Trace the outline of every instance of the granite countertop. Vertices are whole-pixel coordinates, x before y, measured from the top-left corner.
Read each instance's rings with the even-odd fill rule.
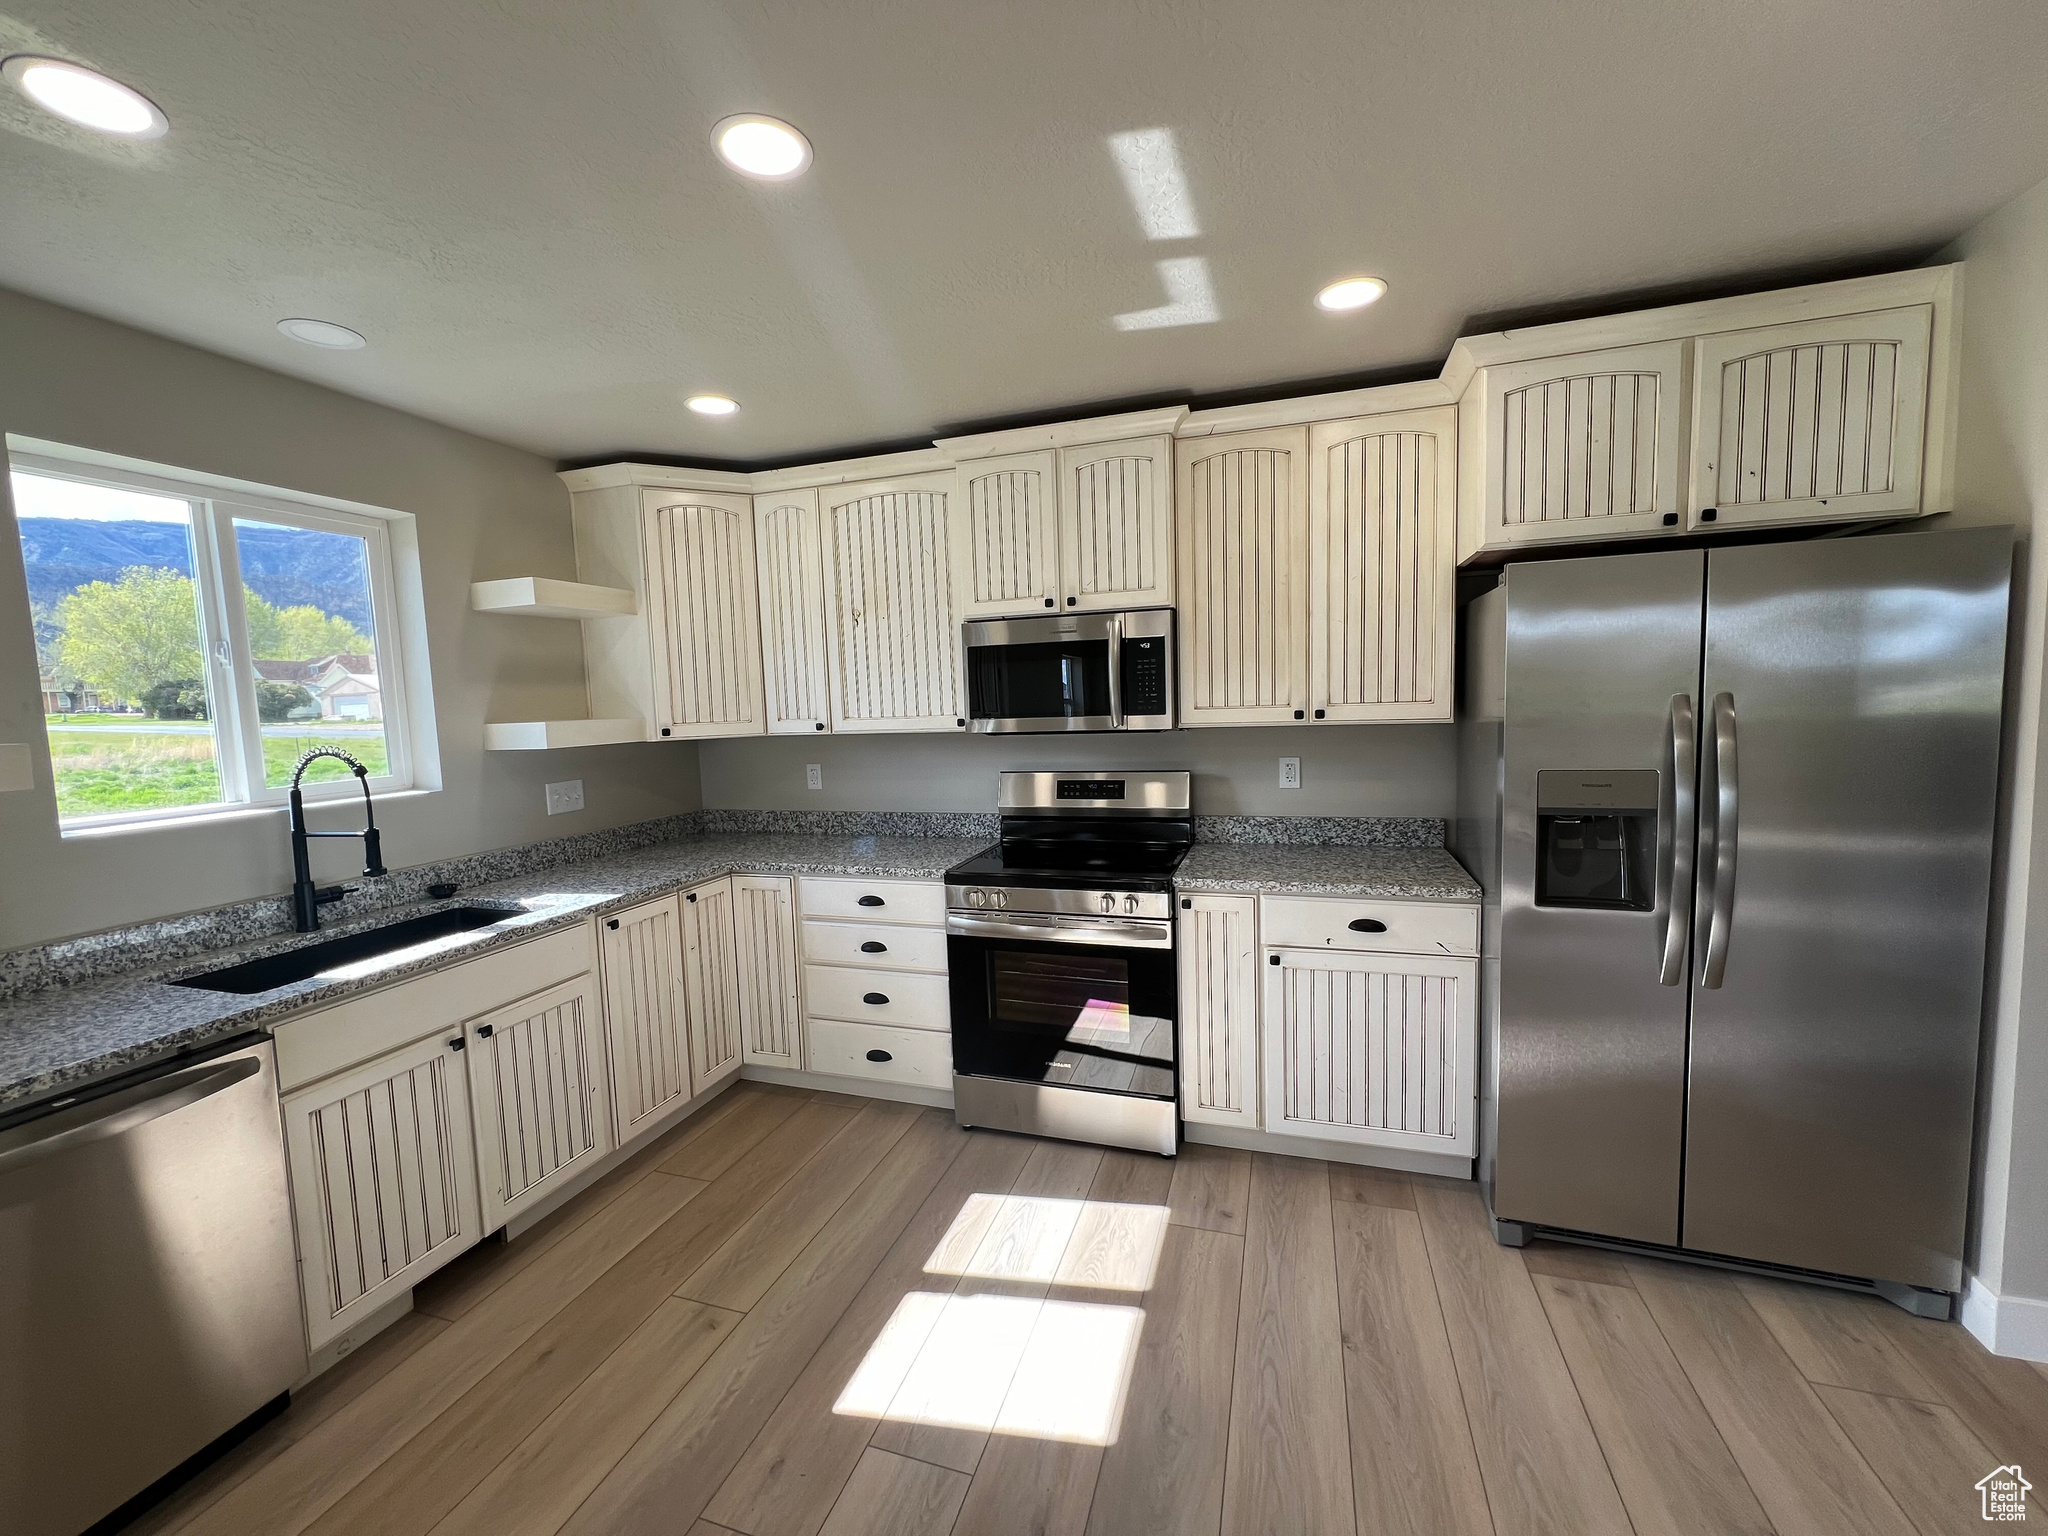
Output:
[[[1336,895],[1383,899],[1477,902],[1482,890],[1454,857],[1441,847],[1391,847],[1258,843],[1196,843],[1178,870],[1174,885],[1181,893]]]
[[[395,906],[324,927],[318,935],[284,934],[70,986],[50,987],[0,1002],[0,1112],[96,1079],[191,1051],[299,1012],[572,925],[593,914],[623,908],[726,873],[860,875],[930,880],[987,845],[981,838],[829,836],[763,833],[691,837],[464,888],[455,900]],[[486,927],[433,940],[376,960],[339,967],[336,973],[245,996],[169,985],[174,978],[458,905],[504,906],[507,917]]]

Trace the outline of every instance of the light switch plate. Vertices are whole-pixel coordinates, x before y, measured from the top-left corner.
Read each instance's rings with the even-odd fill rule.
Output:
[[[815,791],[822,789],[822,765],[815,763],[806,764],[806,779],[807,789]]]
[[[545,785],[547,815],[552,815],[582,811],[585,807],[583,780],[578,779]]]
[[[1278,787],[1284,789],[1301,789],[1301,759],[1297,757],[1283,757],[1279,759]]]

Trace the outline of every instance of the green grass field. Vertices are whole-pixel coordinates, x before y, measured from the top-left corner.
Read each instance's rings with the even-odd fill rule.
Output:
[[[218,803],[220,784],[212,735],[202,730],[100,730],[71,728],[85,723],[148,726],[133,716],[49,717],[49,736],[60,817],[70,818]],[[308,730],[286,735],[264,735],[263,746],[266,780],[273,786],[286,784],[298,755],[316,745],[334,745],[356,757],[375,775],[387,771],[387,755],[383,737],[355,732],[321,732]],[[313,783],[349,777],[349,770],[337,761],[323,760],[310,767],[304,782]]]

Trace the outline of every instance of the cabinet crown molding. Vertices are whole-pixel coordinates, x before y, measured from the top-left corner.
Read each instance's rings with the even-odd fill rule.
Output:
[[[717,470],[620,462],[559,472],[558,477],[572,493],[634,486],[661,489],[751,493],[755,476],[746,473]]]
[[[1186,404],[1122,414],[935,439],[936,446],[956,461],[1053,448],[1083,446],[1145,436],[1169,435],[1178,431],[1190,412]]]

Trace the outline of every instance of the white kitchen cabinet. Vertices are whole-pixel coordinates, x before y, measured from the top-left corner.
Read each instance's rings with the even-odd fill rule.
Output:
[[[600,933],[604,988],[604,1016],[611,1066],[614,1123],[619,1144],[627,1144],[692,1095],[686,1001],[684,997],[681,901],[672,895],[605,918]]]
[[[1255,1130],[1260,1119],[1259,1079],[1257,899],[1249,896],[1183,896],[1176,923],[1182,1072],[1182,1119]]]
[[[830,641],[818,492],[811,487],[753,497],[764,687],[765,730],[770,734],[811,734],[828,730],[830,715]]]
[[[596,977],[588,973],[466,1023],[466,1057],[474,1116],[483,1227],[491,1231],[541,1201],[599,1159],[613,1144],[603,1031]]]
[[[1177,525],[1181,718],[1187,726],[1268,724],[1307,719],[1305,555],[1308,439],[1306,427],[1285,427],[1182,440],[1178,445]]]
[[[282,1097],[309,1346],[317,1351],[478,1240],[482,1232],[463,1033],[451,1027]]]
[[[731,880],[735,922],[738,999],[743,1063],[799,1069],[803,1066],[802,1012],[798,976],[798,937],[792,879],[782,876],[734,875]]]
[[[959,471],[959,499],[954,528],[955,584],[960,620],[1028,615],[1058,608],[1062,584],[1059,540],[1057,455],[1050,450],[1000,456],[963,464]]]
[[[742,1063],[742,1039],[732,877],[723,877],[688,890],[681,897],[684,973],[690,1076],[693,1093],[701,1094],[738,1071]]]
[[[1440,407],[1313,424],[1309,430],[1309,554],[1306,565],[1311,721],[1332,723],[1392,720],[1450,720],[1455,668],[1456,410]]]
[[[965,725],[949,551],[949,523],[955,476],[948,472],[830,486],[822,492],[828,617],[833,643],[831,678],[832,724],[834,731],[866,732],[955,730]]]
[[[1271,947],[1267,948],[1262,1012],[1264,1131],[1297,1137],[1469,1157],[1476,1150],[1475,1104],[1477,959]]]
[[[1912,516],[1920,511],[1933,307],[1921,304],[1876,312],[1786,323],[1704,336],[1695,341],[1694,426],[1689,526],[1700,528]]]
[[[1154,436],[1058,449],[1059,605],[1063,610],[1112,610],[1171,605],[1175,601],[1172,437]]]

